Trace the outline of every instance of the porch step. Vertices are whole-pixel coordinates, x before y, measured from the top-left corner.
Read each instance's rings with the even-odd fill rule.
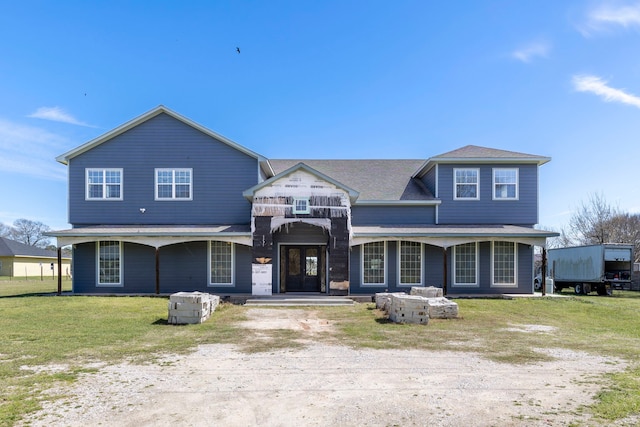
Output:
[[[250,298],[246,300],[244,306],[347,306],[352,305],[355,303],[353,299],[338,297],[292,297],[271,296],[267,297]]]

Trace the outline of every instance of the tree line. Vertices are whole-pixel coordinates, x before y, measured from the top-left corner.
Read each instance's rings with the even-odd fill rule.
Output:
[[[51,230],[50,227],[41,222],[25,219],[18,219],[11,225],[7,225],[0,223],[0,236],[14,240],[24,244],[46,249],[56,249],[56,247],[51,245],[51,239],[43,234]]]

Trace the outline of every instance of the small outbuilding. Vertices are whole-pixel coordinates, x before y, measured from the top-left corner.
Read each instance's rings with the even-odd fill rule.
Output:
[[[42,277],[57,276],[58,268],[58,261],[57,252],[21,243],[4,237],[0,237],[0,276],[17,277]],[[67,257],[62,257],[62,273],[68,276],[70,275],[71,258]]]

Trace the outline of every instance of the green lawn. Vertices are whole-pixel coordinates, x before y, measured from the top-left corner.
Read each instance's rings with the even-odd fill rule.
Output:
[[[254,340],[252,331],[240,331],[237,322],[244,319],[245,307],[222,304],[209,321],[200,325],[178,326],[167,325],[167,299],[152,297],[120,297],[34,296],[39,293],[55,292],[57,285],[52,281],[48,284],[33,280],[25,282],[0,280],[0,312],[3,318],[0,333],[0,425],[12,425],[24,414],[38,409],[40,400],[53,398],[41,392],[62,381],[72,381],[93,361],[120,361],[124,358],[145,363],[166,352],[186,352],[201,343],[234,343],[247,352],[265,351],[269,349],[300,346],[298,333],[291,331],[260,331],[261,335],[270,334],[270,340]],[[431,320],[428,325],[400,325],[391,323],[371,304],[358,304],[352,307],[313,308],[337,324],[337,332],[324,334],[319,340],[356,347],[442,349],[477,352],[488,358],[502,362],[526,364],[543,358],[534,348],[545,347],[561,347],[597,354],[618,356],[632,362],[628,371],[610,376],[613,386],[600,394],[600,403],[590,408],[596,416],[610,420],[640,412],[640,366],[637,361],[640,350],[640,293],[616,292],[613,297],[589,296],[562,298],[499,300],[459,299],[460,318],[453,320]],[[526,324],[546,325],[558,328],[553,334],[529,334],[503,330],[511,326]],[[70,366],[63,374],[31,368],[64,363]]]

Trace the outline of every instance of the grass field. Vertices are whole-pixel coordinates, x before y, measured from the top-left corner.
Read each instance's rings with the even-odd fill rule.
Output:
[[[56,293],[57,282],[0,280],[0,311],[3,323],[0,332],[0,425],[12,425],[25,414],[38,409],[41,400],[54,398],[42,392],[61,382],[71,382],[94,361],[116,362],[125,359],[149,363],[162,354],[187,352],[202,343],[234,343],[247,353],[299,346],[297,332],[277,330],[270,332],[270,340],[255,340],[252,331],[241,330],[237,323],[245,318],[245,307],[222,304],[205,324],[175,327],[167,324],[167,299],[152,297],[119,297],[37,296],[41,293]],[[359,304],[352,307],[314,308],[337,325],[337,331],[317,338],[324,341],[355,347],[437,349],[475,352],[498,362],[524,364],[533,363],[542,357],[534,348],[558,347],[623,358],[631,363],[625,372],[610,376],[611,385],[600,393],[598,403],[589,409],[598,417],[610,421],[640,412],[640,365],[637,360],[640,350],[640,293],[616,292],[613,297],[586,296],[561,298],[499,300],[459,299],[460,318],[453,320],[432,319],[428,325],[399,325],[388,322],[372,304]],[[553,326],[557,328],[553,334],[528,334],[506,329],[512,326],[529,324]],[[49,368],[61,364],[71,368],[60,372]],[[66,281],[64,287],[67,291],[70,286]]]

